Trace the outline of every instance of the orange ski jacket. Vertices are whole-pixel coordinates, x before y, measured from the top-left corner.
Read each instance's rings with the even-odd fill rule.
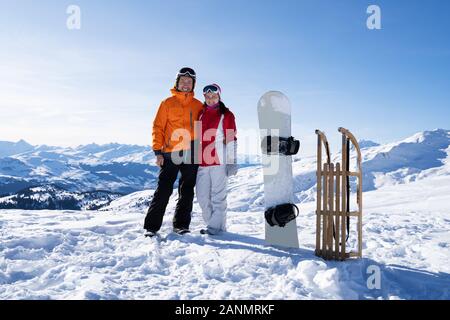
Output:
[[[179,91],[175,89],[171,89],[172,96],[163,101],[160,106],[154,121],[152,134],[153,140],[152,147],[156,155],[184,150],[189,150],[191,147],[191,141],[197,139],[196,134],[195,126],[203,107],[203,103],[194,98],[194,92],[187,93]]]

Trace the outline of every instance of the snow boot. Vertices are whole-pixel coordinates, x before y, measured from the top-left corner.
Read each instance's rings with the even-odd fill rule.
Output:
[[[158,235],[157,232],[152,231],[148,230],[144,233],[144,236],[147,238],[152,238],[157,236]]]
[[[173,232],[179,235],[183,235],[191,232],[190,231],[190,230],[186,228],[175,228],[174,227]]]

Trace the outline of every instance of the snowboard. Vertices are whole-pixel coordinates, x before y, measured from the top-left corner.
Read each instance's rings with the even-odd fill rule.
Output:
[[[275,137],[279,137],[280,143],[282,139],[291,137],[291,105],[289,100],[283,93],[276,91],[272,91],[263,95],[258,104],[258,114],[262,151],[262,162],[264,177],[264,186],[265,206],[266,210],[282,204],[290,203],[294,204],[292,161],[292,156],[277,152],[271,153],[267,153],[264,146],[269,138],[269,142]],[[299,248],[296,219],[291,221],[283,227],[277,226],[271,226],[265,218],[265,236],[266,242],[272,245],[293,248]]]

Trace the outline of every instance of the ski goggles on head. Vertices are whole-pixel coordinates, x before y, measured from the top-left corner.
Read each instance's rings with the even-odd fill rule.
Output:
[[[194,79],[196,78],[196,74],[194,70],[190,68],[183,68],[179,71],[178,76],[179,77],[184,76],[188,76]]]
[[[210,85],[206,86],[203,90],[203,93],[204,95],[208,93],[220,94],[221,92],[220,88],[218,86],[214,85]]]

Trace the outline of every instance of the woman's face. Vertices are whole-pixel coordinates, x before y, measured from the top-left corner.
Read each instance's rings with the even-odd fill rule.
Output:
[[[205,95],[205,101],[208,106],[212,106],[218,103],[220,99],[219,94],[215,93],[208,93],[206,94]]]
[[[177,89],[182,92],[191,92],[193,89],[193,79],[190,77],[185,76],[181,76],[179,82],[178,87]]]

